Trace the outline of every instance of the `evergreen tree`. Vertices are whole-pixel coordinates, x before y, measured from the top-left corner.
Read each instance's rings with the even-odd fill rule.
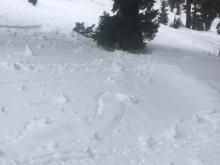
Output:
[[[168,4],[170,8],[170,11],[173,12],[175,7],[175,4],[176,0],[168,0]]]
[[[179,12],[179,14],[176,15],[179,15],[181,12],[181,4],[185,3],[185,0],[168,0],[169,8],[170,6],[170,11],[173,12],[176,7],[177,11],[177,14]]]
[[[156,0],[114,0],[113,8],[112,10],[115,14],[112,16],[106,13],[102,16],[100,18],[99,24],[96,33],[94,37],[98,44],[105,47],[109,47],[113,49],[118,48],[125,50],[132,51],[142,50],[145,48],[144,39],[152,40],[155,36],[155,35],[158,30],[158,21],[155,19],[159,11],[153,9],[154,4]]]
[[[210,31],[211,25],[214,20],[218,15],[218,9],[220,4],[220,0],[200,0],[201,12],[203,22],[205,26],[205,30],[208,31],[209,29]]]
[[[33,4],[35,7],[36,5],[38,1],[39,0],[28,0],[28,2]]]
[[[177,3],[176,15],[181,15],[181,4],[179,3]]]
[[[106,49],[110,50],[114,50],[115,48],[119,48],[119,45],[120,29],[117,27],[121,26],[122,22],[121,18],[117,16],[110,16],[108,13],[104,12],[104,14],[100,17],[99,24],[97,28],[94,36],[94,40],[96,40],[98,44],[99,45],[100,45]]]
[[[161,10],[159,14],[159,22],[165,25],[167,25],[168,21],[168,12],[167,14],[168,8],[167,10],[168,4],[166,0],[162,0],[161,3]]]
[[[192,29],[200,31],[203,31],[204,29],[202,17],[200,2],[200,0],[193,0],[192,14],[191,18],[192,16],[191,21],[192,19],[191,26],[192,24]]]
[[[208,31],[209,30],[214,19],[219,15],[220,11],[220,0],[186,0],[186,16],[187,14],[186,21],[186,26],[187,28],[191,28],[191,27],[196,30],[204,30]]]

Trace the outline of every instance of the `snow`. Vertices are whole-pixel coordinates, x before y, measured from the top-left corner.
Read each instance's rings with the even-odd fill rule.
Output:
[[[214,31],[208,32],[197,32],[183,28],[175,30],[167,26],[161,26],[156,38],[148,44],[148,53],[139,55],[120,51],[108,52],[99,47],[91,40],[71,32],[75,21],[85,21],[87,25],[98,21],[98,17],[103,11],[111,9],[111,0],[43,0],[35,7],[23,0],[8,0],[0,5],[0,118],[0,165],[68,165],[72,164],[83,165],[93,164],[116,165],[132,164],[139,165],[218,165],[220,161],[220,62],[218,54],[220,38]],[[88,10],[82,11],[82,5]]]

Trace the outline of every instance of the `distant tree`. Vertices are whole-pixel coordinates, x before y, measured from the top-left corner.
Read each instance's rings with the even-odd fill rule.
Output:
[[[176,11],[176,15],[181,15],[182,11],[181,10],[181,5],[182,4],[178,3]]]
[[[180,28],[182,26],[182,22],[180,18],[175,16],[174,19],[173,23],[171,23],[170,27],[172,27],[176,29]]]
[[[201,9],[200,0],[193,0],[193,5],[192,9],[191,22],[192,29],[200,31],[204,31],[204,25],[202,17]]]
[[[38,1],[39,0],[28,0],[28,2],[33,4],[35,7],[36,5]]]
[[[181,12],[181,6],[184,2],[185,4],[185,0],[168,0],[169,8],[170,6],[170,11],[173,12],[175,8]]]
[[[203,30],[207,31],[210,30],[212,23],[217,16],[218,16],[219,12],[220,4],[220,0],[200,0],[199,3],[199,4],[201,7],[201,13],[203,22],[205,27],[204,27],[205,29]]]
[[[159,22],[165,25],[167,25],[168,21],[168,8],[167,10],[168,4],[166,0],[161,0],[161,7],[159,15]]]
[[[175,7],[176,0],[168,0],[168,4],[170,8],[170,11],[173,12]]]
[[[196,30],[203,30],[207,31],[210,30],[211,25],[214,19],[219,15],[220,11],[220,0],[186,0],[186,4],[185,8],[186,12],[186,27],[188,28],[192,28]]]

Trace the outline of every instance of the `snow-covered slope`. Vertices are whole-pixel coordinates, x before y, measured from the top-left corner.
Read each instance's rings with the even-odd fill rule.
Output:
[[[120,51],[107,52],[97,47],[93,41],[76,34],[69,35],[75,21],[86,21],[87,25],[97,22],[99,15],[105,10],[110,10],[112,1],[84,0],[39,0],[38,7],[33,7],[24,0],[8,0],[0,6],[0,134],[0,165],[97,165],[126,165],[130,164],[139,165],[218,165],[220,161],[220,61],[218,56],[220,38],[217,34],[210,32],[199,32],[183,29],[176,30],[162,25],[154,41],[148,44],[149,54],[135,55]],[[86,6],[84,10],[80,8]]]
[[[75,24],[75,22],[85,22],[90,25],[98,21],[99,16],[105,11],[111,10],[111,6],[112,2],[111,0],[70,0],[39,0],[36,8],[31,4],[26,2],[28,0],[9,0],[1,4],[0,11],[1,24],[18,25],[42,25],[42,29],[48,31],[58,29],[63,31],[61,32],[70,32]]]

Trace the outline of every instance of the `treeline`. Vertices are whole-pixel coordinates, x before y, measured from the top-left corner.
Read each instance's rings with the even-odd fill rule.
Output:
[[[159,11],[154,9],[155,0],[113,0],[112,14],[107,13],[105,12],[100,18],[97,28],[93,25],[90,27],[85,27],[83,23],[76,23],[74,31],[79,33],[87,37],[93,38],[99,45],[109,50],[119,49],[126,50],[132,52],[137,52],[146,50],[145,40],[152,40],[155,36],[158,30],[159,24],[160,23],[168,26],[169,20],[168,15],[168,11],[175,13],[175,17],[170,24],[170,26],[176,29],[184,25],[181,21],[181,14],[186,13],[186,27],[192,29],[202,31],[207,31],[209,30],[214,19],[219,16],[220,10],[220,0],[161,0],[161,7]],[[218,33],[220,33],[220,25],[217,25]]]
[[[220,0],[186,0],[186,26],[187,28],[191,28],[195,30],[202,30],[206,31],[210,30],[212,23],[216,17],[219,17],[220,11]]]
[[[174,22],[175,24],[175,19],[180,19],[179,15],[181,15],[184,11],[186,14],[186,27],[192,29],[200,31],[206,31],[210,30],[212,23],[213,22],[215,18],[219,17],[220,13],[220,0],[161,0],[161,10],[159,19],[160,23],[165,24],[169,23],[167,17],[168,13],[168,9],[167,8],[168,6],[171,12],[175,12],[176,16],[175,17]],[[181,23],[179,20],[179,24]]]

